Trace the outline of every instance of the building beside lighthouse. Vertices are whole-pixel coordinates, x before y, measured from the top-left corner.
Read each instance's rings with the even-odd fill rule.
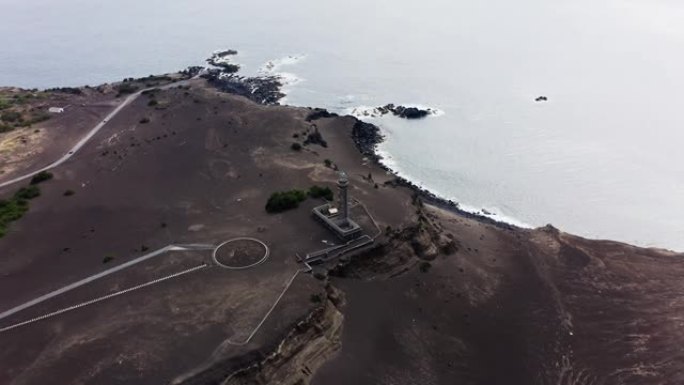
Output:
[[[313,211],[314,216],[333,232],[339,238],[343,240],[351,240],[358,237],[362,232],[361,227],[350,218],[350,209],[348,193],[349,180],[345,172],[339,173],[339,179],[337,184],[339,189],[337,206],[332,203],[328,203],[314,208]]]

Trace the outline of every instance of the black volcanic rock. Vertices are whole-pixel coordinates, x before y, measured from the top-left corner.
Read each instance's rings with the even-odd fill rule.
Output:
[[[396,106],[392,111],[394,115],[402,118],[409,119],[418,119],[423,118],[429,115],[431,111],[417,108],[418,107],[412,107]]]
[[[325,109],[319,108],[315,108],[313,112],[306,117],[306,121],[309,122],[317,120],[323,118],[327,118],[340,116],[338,114],[329,112]]]
[[[279,78],[274,76],[262,77],[245,77],[225,72],[220,69],[211,69],[201,76],[220,91],[243,96],[257,103],[268,105],[275,105],[286,95],[281,92],[282,83]]]
[[[365,155],[371,157],[377,161],[379,158],[375,151],[376,145],[382,142],[383,138],[378,127],[374,125],[357,119],[352,129],[352,138],[360,152]]]
[[[384,106],[376,108],[381,115],[385,115],[391,113],[396,116],[401,118],[408,119],[418,119],[423,118],[435,112],[431,109],[422,109],[415,107],[397,106],[391,103]]]

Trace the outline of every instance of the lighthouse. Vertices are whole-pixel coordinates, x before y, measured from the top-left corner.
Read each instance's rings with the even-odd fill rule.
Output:
[[[325,226],[331,230],[341,239],[345,241],[350,241],[362,235],[363,231],[361,227],[351,218],[348,192],[349,184],[349,178],[345,172],[340,172],[338,178],[337,184],[338,188],[338,196],[337,208],[333,207],[333,204],[329,202],[323,205],[314,208],[312,212],[315,218],[322,222]]]
[[[339,224],[343,227],[349,224],[349,211],[348,192],[349,181],[346,172],[340,172],[339,177],[337,184],[339,189],[339,205],[340,211]]]

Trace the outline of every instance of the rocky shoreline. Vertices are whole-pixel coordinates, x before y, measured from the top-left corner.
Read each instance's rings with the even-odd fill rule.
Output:
[[[352,132],[352,138],[357,148],[363,155],[377,164],[381,168],[395,176],[395,180],[390,183],[396,186],[405,186],[414,191],[423,201],[437,207],[448,210],[459,215],[493,225],[506,230],[520,229],[519,227],[487,216],[463,210],[459,206],[458,202],[443,198],[399,175],[393,170],[382,162],[382,158],[377,151],[377,147],[384,139],[380,129],[374,124],[362,121],[357,116],[351,116],[356,120]],[[207,69],[201,76],[220,91],[245,97],[260,104],[267,105],[278,105],[280,100],[286,96],[282,91],[283,84],[280,78],[276,76],[246,77],[237,75],[232,70],[216,64],[220,59],[238,54],[234,49],[216,53],[206,61],[219,68]],[[391,113],[399,117],[407,119],[417,119],[436,114],[432,108],[423,109],[390,104],[375,109],[381,116]],[[305,120],[310,122],[323,118],[339,117],[339,115],[322,108],[309,107],[314,111]],[[197,73],[197,68],[192,71]]]
[[[427,203],[440,208],[445,209],[467,218],[475,219],[481,222],[493,225],[499,228],[509,230],[521,229],[517,226],[482,215],[466,211],[460,208],[458,203],[438,196],[430,191],[417,185],[409,180],[399,175],[393,170],[382,162],[382,156],[378,154],[377,147],[384,139],[379,127],[371,123],[365,122],[353,116],[356,121],[353,128],[352,134],[352,138],[358,150],[367,158],[371,160],[384,170],[394,175],[395,179],[390,184],[397,186],[404,186],[409,188],[414,191],[417,196]],[[314,120],[325,117],[338,116],[323,109],[316,109],[316,112],[311,114],[307,120]]]

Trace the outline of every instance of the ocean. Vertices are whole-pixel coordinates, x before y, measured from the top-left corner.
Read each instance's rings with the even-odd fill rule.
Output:
[[[214,50],[234,48],[245,74],[280,73],[287,81],[285,104],[324,107],[344,114],[390,103],[438,108],[440,115],[412,122],[392,117],[365,118],[380,126],[387,139],[379,148],[387,164],[402,175],[469,210],[488,213],[495,218],[523,226],[534,227],[550,223],[566,231],[593,238],[605,238],[684,251],[684,153],[680,148],[684,138],[684,115],[682,109],[684,86],[684,4],[670,0],[578,0],[571,2],[556,0],[503,0],[345,1],[297,0],[207,1],[161,0],[101,2],[82,0],[0,0],[3,21],[0,25],[0,85],[43,88],[57,86],[93,85],[129,77],[169,72],[202,63]],[[534,101],[539,95],[549,98],[544,102]]]

